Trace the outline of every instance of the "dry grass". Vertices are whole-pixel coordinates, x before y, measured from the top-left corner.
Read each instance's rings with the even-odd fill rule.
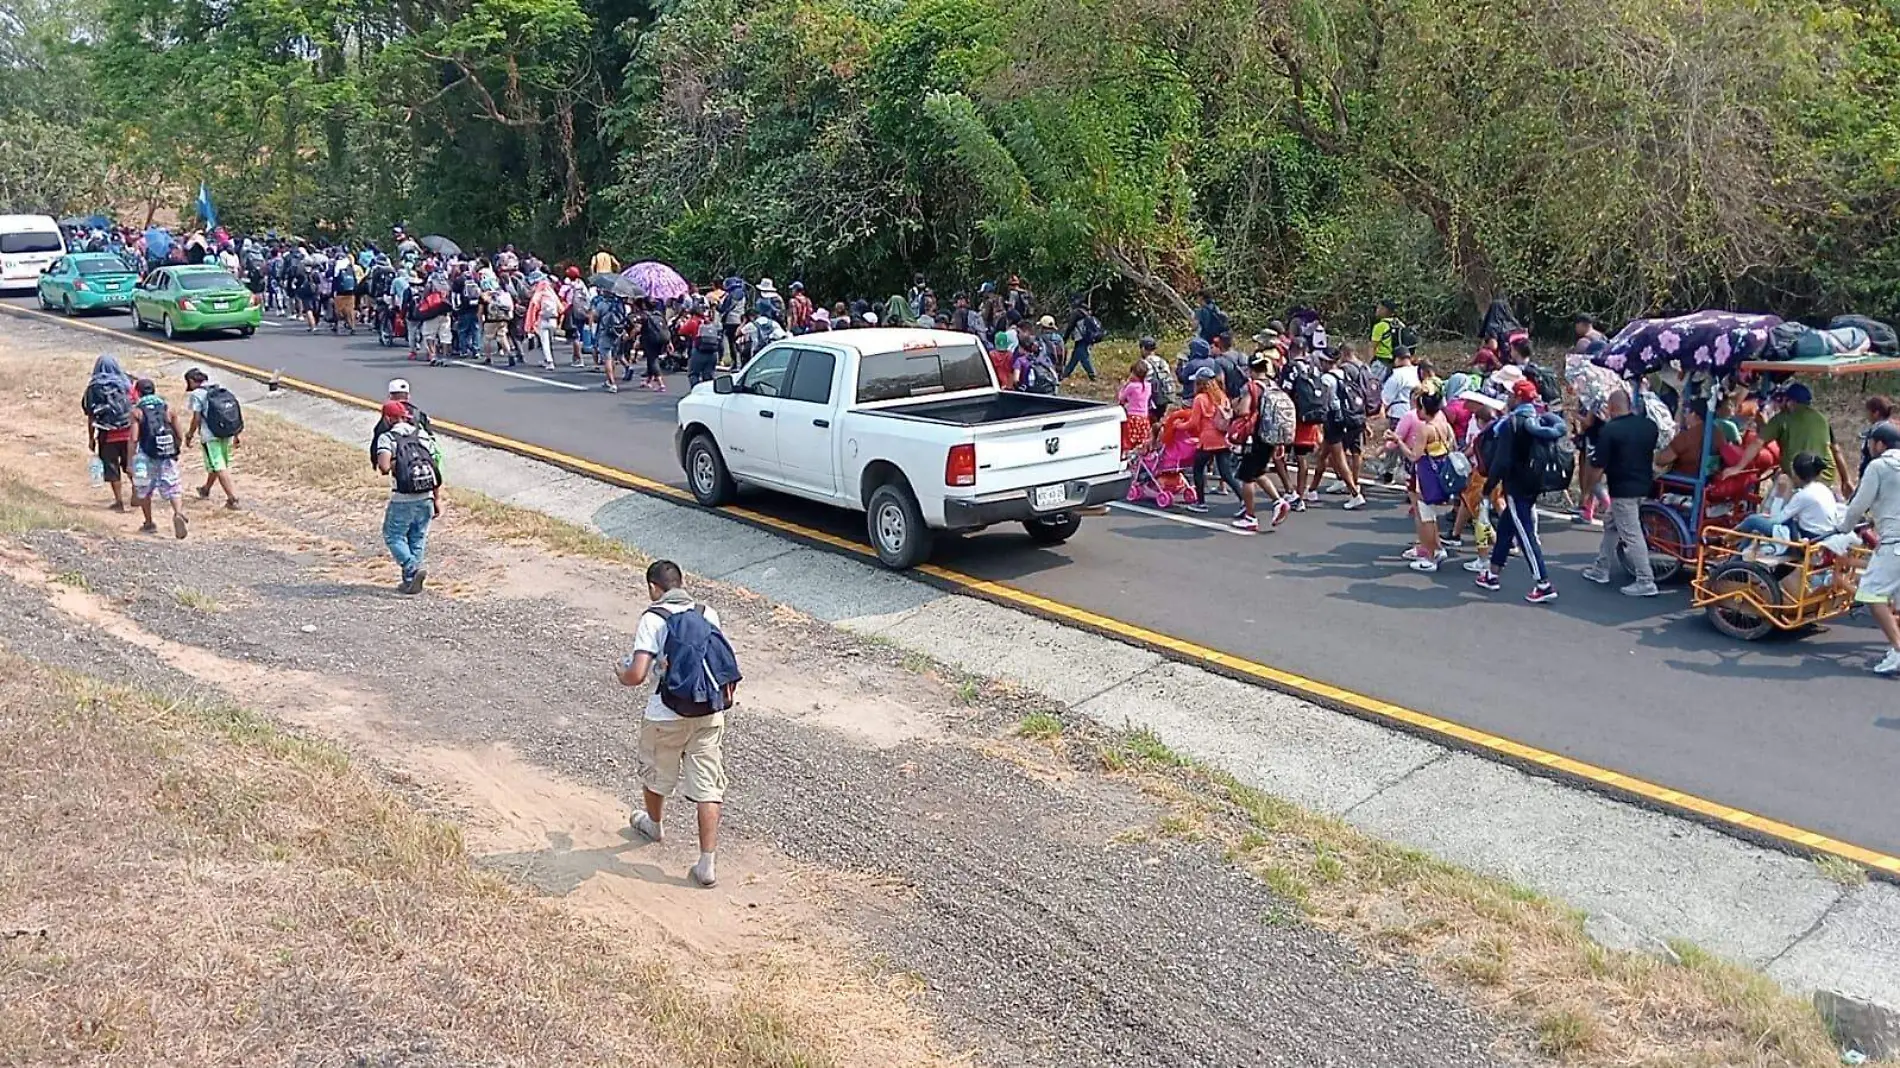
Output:
[[[381,500],[388,492],[389,480],[372,469],[367,452],[368,429],[374,420],[365,416],[365,447],[357,448],[320,436],[270,412],[248,415],[241,453],[248,472],[313,489],[330,497],[360,501]],[[531,544],[558,554],[590,557],[642,567],[648,560],[628,545],[576,524],[502,502],[453,484],[455,473],[452,466],[444,473],[450,484],[446,490],[447,513],[453,521],[469,521],[494,538],[513,544]]]
[[[0,534],[18,535],[36,530],[97,530],[98,521],[84,515],[17,476],[0,476]]]
[[[469,867],[456,828],[420,815],[353,769],[338,749],[282,732],[261,718],[230,708],[174,702],[44,670],[12,656],[0,656],[0,791],[14,803],[0,831],[0,891],[10,927],[47,932],[9,939],[0,950],[0,1063],[257,1064],[358,1058],[361,1062],[813,1066],[833,1063],[822,1043],[742,990],[716,1006],[657,960]]]
[[[1812,1006],[1787,994],[1759,973],[1724,962],[1688,944],[1673,945],[1682,963],[1604,949],[1583,934],[1581,915],[1524,888],[1458,868],[1411,849],[1372,839],[1335,818],[1314,814],[1183,759],[1146,732],[1123,732],[1093,740],[1093,755],[1109,770],[1124,769],[1171,808],[1159,829],[1176,836],[1214,839],[1293,909],[1322,925],[1348,933],[1374,953],[1402,953],[1525,1036],[1526,1051],[1585,1066],[1677,1065],[1710,1068],[1820,1068],[1837,1063],[1837,1053]],[[1277,912],[1262,922],[1287,922]]]

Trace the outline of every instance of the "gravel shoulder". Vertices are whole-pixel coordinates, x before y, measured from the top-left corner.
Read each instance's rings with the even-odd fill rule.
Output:
[[[798,975],[775,989],[785,1005],[804,999],[803,1026],[831,1031],[834,1063],[931,1063],[963,1054],[996,1065],[1486,1065],[1517,1058],[1529,1044],[1393,957],[1372,957],[1344,936],[1291,919],[1299,911],[1202,836],[1165,833],[1171,807],[1133,776],[1086,769],[1015,730],[1042,706],[1005,688],[961,677],[726,587],[694,587],[723,614],[749,677],[727,738],[731,787],[720,889],[702,894],[683,887],[691,828],[674,818],[665,847],[634,846],[623,833],[640,699],[610,677],[646,599],[635,561],[606,562],[511,542],[455,510],[430,536],[435,589],[416,599],[394,594],[395,570],[376,539],[376,489],[344,495],[271,480],[238,454],[246,511],[227,514],[193,498],[188,540],[141,538],[85,484],[66,375],[24,375],[20,362],[38,354],[16,342],[0,347],[0,386],[20,414],[20,434],[0,446],[0,462],[39,485],[11,482],[10,494],[61,517],[0,535],[0,645],[35,662],[169,693],[235,702],[341,744],[419,806],[456,820],[480,860],[591,922],[701,967],[709,990],[739,990],[759,970]]]

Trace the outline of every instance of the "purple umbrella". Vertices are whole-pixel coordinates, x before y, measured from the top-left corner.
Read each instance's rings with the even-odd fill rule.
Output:
[[[623,276],[636,284],[650,297],[665,300],[683,297],[692,292],[690,284],[672,267],[656,261],[644,261],[632,265],[623,272]]]

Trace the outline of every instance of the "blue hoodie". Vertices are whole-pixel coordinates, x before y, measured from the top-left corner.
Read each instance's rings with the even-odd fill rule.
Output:
[[[1566,435],[1566,427],[1561,417],[1548,413],[1540,414],[1534,404],[1523,403],[1497,422],[1490,431],[1491,443],[1488,450],[1487,477],[1484,492],[1488,495],[1501,481],[1510,497],[1534,498],[1542,492],[1542,487],[1529,465],[1532,440],[1558,440]]]

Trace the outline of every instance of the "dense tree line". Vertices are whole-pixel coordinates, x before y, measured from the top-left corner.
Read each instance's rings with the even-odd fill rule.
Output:
[[[19,0],[0,20],[0,197],[11,207],[136,210],[184,205],[204,177],[232,223],[300,232],[380,232],[398,219],[479,246],[510,240],[574,254],[598,239],[708,277],[728,272],[802,278],[818,292],[886,296],[922,272],[944,288],[1018,272],[1041,294],[1086,293],[1119,315],[1177,319],[1203,286],[1241,309],[1312,303],[1349,322],[1389,298],[1421,323],[1455,329],[1495,294],[1510,294],[1550,320],[1580,309],[1613,316],[1723,304],[1781,311],[1900,311],[1900,14],[1889,0],[1019,0]]]

